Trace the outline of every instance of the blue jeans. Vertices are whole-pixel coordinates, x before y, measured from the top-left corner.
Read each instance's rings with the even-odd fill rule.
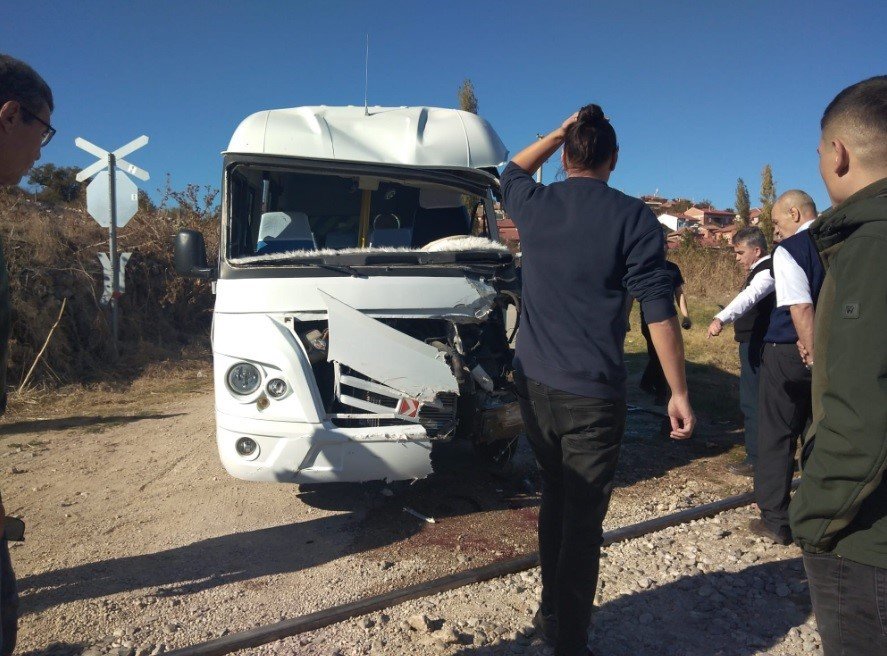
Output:
[[[5,656],[11,655],[15,647],[17,635],[18,599],[15,577],[12,566],[6,539],[0,539],[0,655]]]
[[[744,435],[746,455],[746,461],[754,465],[757,459],[758,427],[758,376],[761,362],[760,358],[762,345],[758,342],[754,343],[743,342],[739,343],[740,366],[739,394],[740,400],[740,407],[744,417]]]
[[[803,558],[808,580],[812,604],[825,656],[873,656],[877,654],[887,654],[887,569],[862,564],[829,554],[812,554],[804,552]]]

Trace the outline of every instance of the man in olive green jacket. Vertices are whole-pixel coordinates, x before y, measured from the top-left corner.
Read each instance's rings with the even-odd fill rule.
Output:
[[[53,106],[53,96],[46,82],[27,64],[10,56],[0,53],[0,186],[15,186],[39,158],[41,148],[47,144],[55,132],[49,122]],[[6,539],[8,534],[4,529],[5,511],[0,497],[0,656],[7,656],[13,652],[16,643],[18,600],[15,580]],[[0,416],[6,409],[6,368],[11,313],[8,276],[2,250],[0,248]]]
[[[887,420],[887,76],[878,76],[846,88],[824,111],[819,149],[821,174],[834,205],[808,229],[828,271],[817,304],[814,354],[801,349],[803,358],[813,369],[813,423],[802,448],[802,481],[790,508],[792,534],[803,550],[810,591],[825,656],[887,654]]]

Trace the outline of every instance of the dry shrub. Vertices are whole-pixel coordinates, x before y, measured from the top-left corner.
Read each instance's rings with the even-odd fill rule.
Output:
[[[126,292],[120,300],[120,361],[112,362],[108,308],[100,303],[102,292],[102,269],[96,254],[108,251],[108,230],[100,227],[81,206],[50,206],[33,200],[16,189],[0,191],[0,232],[9,273],[12,302],[12,334],[10,344],[9,385],[18,385],[35,359],[58,315],[63,299],[68,299],[64,314],[34,374],[34,382],[65,383],[96,379],[102,373],[133,371],[153,359],[172,356],[196,336],[208,335],[213,300],[208,282],[178,278],[172,268],[172,237],[181,227],[199,228],[206,236],[211,258],[218,250],[218,222],[197,219],[187,211],[141,210],[118,234],[118,251],[133,253],[125,271]]]
[[[742,287],[745,277],[735,260],[732,250],[700,246],[694,242],[684,242],[679,248],[669,251],[669,259],[679,266],[685,281],[685,290],[688,296],[703,299],[717,304],[726,305]]]

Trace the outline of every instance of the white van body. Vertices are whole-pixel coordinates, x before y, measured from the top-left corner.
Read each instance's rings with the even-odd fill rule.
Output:
[[[431,473],[431,444],[458,436],[473,440],[481,457],[502,465],[513,453],[520,414],[510,389],[511,354],[504,318],[507,306],[519,304],[519,286],[511,253],[497,241],[496,223],[474,217],[491,217],[498,184],[494,169],[507,159],[507,150],[489,124],[474,114],[451,109],[317,106],[265,111],[247,117],[236,130],[224,155],[222,226],[212,333],[218,450],[226,470],[238,479],[305,483],[413,479]]]

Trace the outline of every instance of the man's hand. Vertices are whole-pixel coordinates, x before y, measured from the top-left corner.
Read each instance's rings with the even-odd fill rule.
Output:
[[[796,344],[802,361],[805,365],[809,367],[814,365],[813,352],[808,350],[799,339]]]
[[[676,395],[672,394],[667,409],[672,429],[670,435],[672,439],[681,440],[687,439],[691,437],[696,423],[696,419],[692,409],[687,395]]]
[[[707,338],[715,337],[719,335],[723,329],[723,323],[719,319],[715,318],[710,324],[708,328]]]

